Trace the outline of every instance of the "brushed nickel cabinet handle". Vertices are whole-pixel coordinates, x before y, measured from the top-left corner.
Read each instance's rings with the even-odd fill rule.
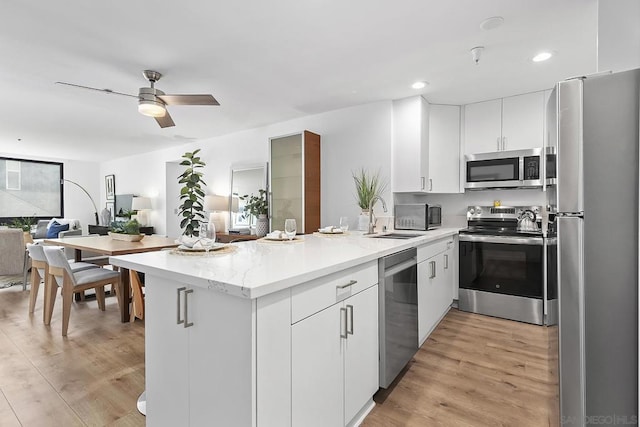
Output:
[[[496,143],[497,141],[497,151],[500,151],[501,149],[501,139],[502,138],[498,137]]]
[[[354,323],[353,310],[353,306],[351,305],[347,305],[346,307],[348,318],[347,317],[348,322],[347,323],[347,331],[346,329],[347,334],[349,334],[353,335],[353,330],[354,326],[353,321]]]
[[[186,287],[182,287],[177,289],[177,324],[181,324],[185,322],[183,321],[185,320],[181,319],[180,313],[181,315],[181,305],[180,301],[181,299],[181,295],[180,297],[181,292],[186,290]]]
[[[346,326],[347,320],[347,316],[346,309],[344,308],[340,308],[340,337],[343,338],[347,339],[347,324]]]
[[[425,177],[421,177],[421,190],[424,190],[425,188]]]
[[[435,261],[431,261],[429,262],[430,270],[431,270],[429,278],[431,279],[436,277],[436,263]]]
[[[184,305],[184,328],[187,328],[193,326],[193,322],[189,322],[188,319],[188,294],[189,294],[193,293],[193,289],[190,289],[185,291]]]
[[[357,283],[357,280],[350,280],[349,282],[343,285],[337,285],[336,287],[339,289],[343,289],[351,286]]]
[[[505,137],[501,138],[503,139],[502,146],[502,150],[505,151],[507,146],[507,138]]]
[[[429,191],[433,191],[433,182],[431,181],[433,181],[430,177],[429,182]]]
[[[444,269],[448,269],[449,267],[449,257],[446,253],[444,256]]]

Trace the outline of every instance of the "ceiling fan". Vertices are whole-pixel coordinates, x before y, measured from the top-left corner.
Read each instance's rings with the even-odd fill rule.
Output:
[[[166,94],[162,91],[154,87],[155,83],[162,77],[161,73],[151,70],[144,70],[142,74],[150,82],[150,87],[139,88],[138,96],[114,91],[110,89],[102,89],[64,82],[59,81],[54,83],[102,92],[106,93],[133,97],[138,99],[138,111],[142,114],[147,116],[154,117],[161,128],[176,126],[166,108],[167,105],[212,105],[217,106],[221,104],[210,94],[198,94],[184,95]]]

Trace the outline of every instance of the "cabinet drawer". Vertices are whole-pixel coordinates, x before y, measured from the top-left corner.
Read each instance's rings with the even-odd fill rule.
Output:
[[[292,315],[291,320],[292,324],[297,322],[307,317],[374,285],[378,282],[378,264],[376,260],[364,264],[307,282],[292,289],[291,304]]]
[[[427,244],[417,248],[417,262],[419,263],[428,259],[435,255],[443,252],[452,247],[454,243],[454,236],[450,236]]]

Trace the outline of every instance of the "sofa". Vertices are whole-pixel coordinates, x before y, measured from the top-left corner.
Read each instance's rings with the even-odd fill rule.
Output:
[[[79,220],[75,219],[59,218],[53,218],[50,220],[39,220],[37,224],[35,233],[33,235],[33,239],[58,238],[62,238],[77,235],[82,235],[82,228]],[[63,230],[68,224],[68,229],[66,230],[55,232],[50,232],[53,225],[56,229],[56,224],[60,225]]]

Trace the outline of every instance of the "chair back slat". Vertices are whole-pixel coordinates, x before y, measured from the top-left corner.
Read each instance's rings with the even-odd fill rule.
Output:
[[[63,286],[64,271],[66,271],[73,286],[76,286],[75,278],[65,254],[63,246],[47,246],[43,248],[49,267],[50,274],[54,276],[59,286]]]

